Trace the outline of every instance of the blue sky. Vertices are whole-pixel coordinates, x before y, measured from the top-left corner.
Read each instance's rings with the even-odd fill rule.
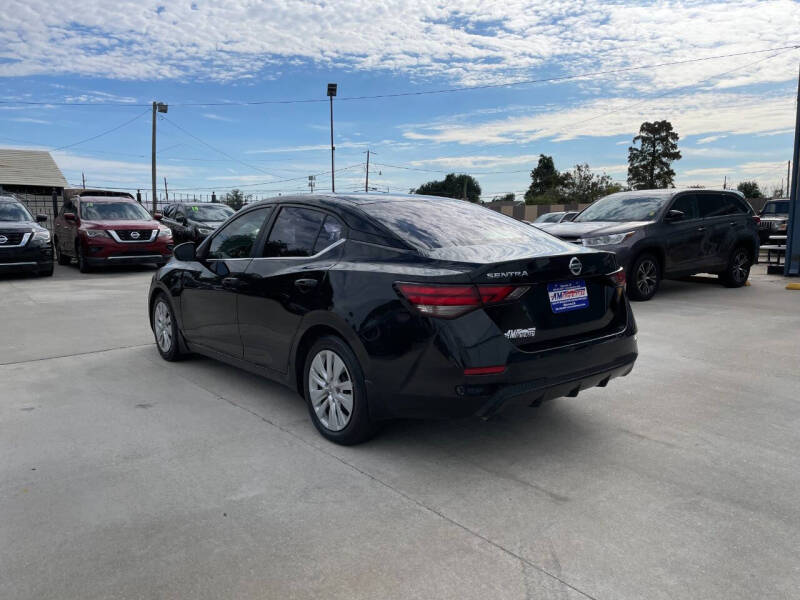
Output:
[[[781,184],[792,147],[799,49],[788,49],[636,70],[628,68],[800,45],[800,4],[791,1],[677,2],[472,2],[467,6],[427,0],[365,0],[253,2],[80,1],[6,0],[0,35],[0,146],[54,149],[54,157],[70,183],[79,183],[83,171],[90,186],[150,187],[150,101],[168,102],[170,111],[158,124],[159,188],[166,175],[171,190],[223,193],[234,186],[260,196],[307,190],[307,175],[316,173],[320,190],[330,185],[329,114],[324,91],[329,80],[340,84],[335,106],[337,191],[363,190],[365,149],[373,151],[369,183],[381,190],[404,191],[451,171],[475,174],[487,198],[505,192],[524,192],[539,153],[551,154],[560,170],[582,162],[619,180],[625,180],[627,148],[642,120],[670,119],[680,135],[683,159],[674,164],[678,185],[719,185],[753,178],[769,189]],[[496,85],[460,92],[358,100],[353,97]],[[520,81],[610,71],[616,72],[536,85]],[[236,103],[290,99],[321,101],[241,106]],[[97,139],[77,143],[133,119],[131,123]]]

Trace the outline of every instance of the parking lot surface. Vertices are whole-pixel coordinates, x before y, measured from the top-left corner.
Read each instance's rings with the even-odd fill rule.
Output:
[[[113,598],[599,598],[797,598],[800,577],[800,293],[786,291],[784,278],[765,276],[763,266],[754,268],[750,287],[728,290],[709,278],[665,283],[653,301],[633,305],[639,325],[640,358],[631,376],[539,408],[512,409],[489,421],[397,422],[367,445],[345,448],[327,443],[314,431],[300,397],[276,384],[201,357],[169,365],[157,356],[145,311],[151,269],[129,269],[80,275],[75,268],[57,267],[55,277],[0,279],[0,599]]]

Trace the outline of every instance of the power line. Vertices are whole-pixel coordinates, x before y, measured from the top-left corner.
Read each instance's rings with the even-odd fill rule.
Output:
[[[90,137],[79,141],[52,149],[54,151],[62,150],[76,146],[96,139],[118,130],[139,119],[149,112],[145,111],[132,118],[112,128]]]
[[[429,90],[396,92],[383,94],[339,97],[337,101],[357,101],[453,93],[544,83],[551,83],[616,74],[626,72],[689,64],[713,60],[800,48],[800,43],[785,46],[731,53],[681,60],[586,72],[577,74],[511,81],[501,83],[454,87]],[[198,102],[172,102],[170,106],[195,107],[221,107],[321,103],[329,100],[320,98],[306,98],[304,99],[287,99],[244,101]],[[31,106],[53,106],[142,107],[151,105],[125,102],[61,102],[6,100],[0,100],[0,104]]]
[[[373,165],[399,169],[433,173],[448,173],[453,172],[453,169],[445,170],[441,170],[418,168],[384,163],[372,162]],[[470,170],[470,174],[480,175],[499,174],[508,174],[529,172],[531,170],[527,168],[525,169],[501,171],[474,171]]]

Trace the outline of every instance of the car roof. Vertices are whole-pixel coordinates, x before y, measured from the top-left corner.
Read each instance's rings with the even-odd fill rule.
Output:
[[[12,195],[0,195],[0,202],[12,202],[19,203],[20,201],[19,199]]]
[[[736,190],[717,188],[696,188],[687,187],[683,188],[644,189],[617,192],[612,195],[620,195],[641,196],[645,195],[652,196],[656,195],[663,196],[672,196],[681,193],[689,192],[693,193],[702,192],[709,192],[733,194],[744,197],[741,193]]]
[[[127,196],[74,196],[73,200],[83,201],[98,202],[117,202],[121,201],[137,203],[135,199]]]
[[[427,200],[434,200],[438,202],[463,202],[463,200],[446,197],[412,194],[397,194],[356,192],[343,194],[333,193],[323,193],[288,195],[274,197],[258,201],[247,205],[248,207],[258,205],[282,202],[297,202],[311,205],[328,206],[349,206],[353,207],[370,204]]]

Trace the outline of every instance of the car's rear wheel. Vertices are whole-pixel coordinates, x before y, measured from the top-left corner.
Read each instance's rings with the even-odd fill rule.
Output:
[[[61,251],[58,239],[54,239],[54,243],[56,258],[59,265],[64,266],[69,265],[71,261],[71,257],[67,256]]]
[[[745,285],[749,276],[752,260],[751,254],[747,248],[743,246],[737,246],[730,256],[726,270],[719,274],[720,280],[726,287],[740,287]]]
[[[336,336],[324,336],[315,342],[306,356],[303,381],[303,392],[312,421],[322,436],[333,442],[344,445],[352,445],[367,441],[376,431],[375,425],[370,421],[363,373],[357,358],[347,344]]]
[[[176,361],[182,357],[179,344],[177,324],[172,307],[167,299],[163,294],[159,294],[153,304],[151,319],[152,327],[157,348],[162,358],[168,361]]]
[[[627,288],[629,297],[634,300],[643,301],[651,299],[657,291],[660,284],[661,275],[660,272],[660,265],[656,257],[653,254],[645,253],[638,256],[632,265]]]

